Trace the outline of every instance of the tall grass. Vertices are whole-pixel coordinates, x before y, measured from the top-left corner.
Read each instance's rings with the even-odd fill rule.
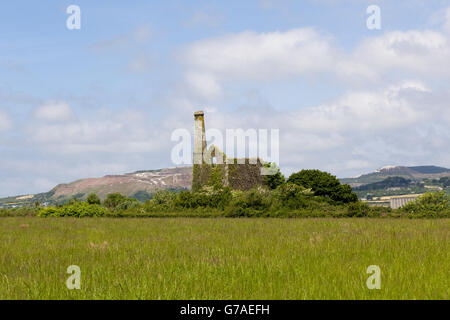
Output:
[[[368,219],[223,219],[170,218],[160,219],[128,219],[94,218],[90,219],[17,217],[0,219],[0,299],[448,299],[450,271],[449,246],[450,220]],[[69,276],[65,271],[69,265],[78,265],[81,269],[81,290],[68,290],[64,283]],[[369,290],[366,286],[368,265],[378,265],[381,269],[381,290]]]

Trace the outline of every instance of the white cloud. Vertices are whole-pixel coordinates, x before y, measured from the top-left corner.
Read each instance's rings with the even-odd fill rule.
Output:
[[[96,112],[95,120],[83,119],[84,118],[77,119],[66,102],[58,104],[53,104],[37,109],[35,113],[37,118],[47,120],[55,120],[51,122],[35,122],[28,129],[28,139],[34,143],[40,145],[49,150],[67,153],[107,152],[111,153],[124,152],[149,152],[158,150],[161,146],[161,139],[158,139],[157,131],[150,121],[146,121],[146,115],[132,110],[125,110],[121,112],[113,113],[106,110],[91,110],[91,112]]]
[[[409,95],[422,95],[429,92],[425,85],[419,82],[409,81],[400,85],[392,86],[380,91],[370,90],[372,91],[352,92],[347,94],[333,102],[320,105],[316,107],[306,108],[300,110],[293,115],[294,123],[294,127],[300,128],[309,132],[340,132],[362,130],[375,130],[400,129],[433,116],[428,110],[419,105],[415,104],[409,99]]]
[[[193,91],[200,96],[208,99],[217,98],[221,95],[222,89],[217,79],[212,75],[207,73],[197,72],[190,72],[185,75],[185,78],[188,84],[189,89]]]
[[[229,83],[250,80],[255,82],[302,78],[324,74],[337,79],[342,83],[350,82],[361,86],[367,83],[383,83],[401,80],[403,77],[410,78],[423,77],[429,79],[437,76],[450,78],[450,37],[446,33],[428,30],[395,31],[386,33],[380,36],[366,38],[348,53],[343,52],[329,36],[322,34],[311,28],[301,28],[280,32],[257,33],[248,31],[200,41],[188,46],[183,52],[186,82],[196,94],[213,99],[219,97],[223,86]],[[447,12],[448,18],[446,26],[450,25],[450,8]]]
[[[308,74],[330,70],[333,66],[337,52],[332,46],[329,38],[320,34],[310,27],[301,29],[295,29],[284,32],[257,33],[249,31],[217,38],[200,41],[189,46],[184,53],[183,59],[187,69],[186,82],[201,91],[205,83],[205,95],[211,94],[216,95],[219,91],[217,85],[225,81],[255,80],[271,81],[275,79]]]
[[[446,165],[450,148],[450,93],[441,90],[450,79],[450,36],[442,31],[450,25],[450,8],[447,19],[441,31],[422,30],[394,31],[364,39],[350,51],[345,52],[335,45],[333,39],[310,28],[296,29],[281,32],[257,33],[248,31],[200,41],[185,48],[183,57],[186,85],[193,97],[209,98],[210,111],[207,115],[207,128],[279,128],[281,137],[281,165],[287,168],[317,167],[344,175],[352,175],[390,163],[407,165],[431,163]],[[228,83],[237,86],[250,82],[254,86],[279,80],[290,80],[303,79],[324,73],[332,84],[335,80],[344,93],[330,101],[323,101],[314,106],[281,112],[283,105],[278,105],[274,108],[262,109],[243,108],[232,112],[222,112],[216,105],[229,97]]]
[[[444,115],[448,114],[449,108],[445,101],[450,100],[450,92],[446,98],[441,93],[433,91],[419,80],[408,80],[380,89],[351,91],[334,100],[314,106],[290,111],[280,111],[273,108],[242,108],[231,112],[213,108],[206,114],[207,128],[217,128],[223,131],[228,128],[280,129],[280,165],[287,173],[304,168],[318,168],[329,171],[340,176],[351,176],[372,170],[387,163],[394,163],[403,165],[424,164],[445,164],[450,146],[450,122]]]
[[[348,57],[338,62],[336,70],[329,70],[335,72],[344,78],[349,76],[354,77],[366,78],[372,80],[378,80],[383,76],[392,76],[399,72],[400,75],[433,77],[440,76],[450,77],[450,40],[445,34],[434,31],[393,31],[377,37],[365,39]]]
[[[39,120],[54,122],[67,122],[73,120],[75,116],[70,107],[67,103],[59,101],[49,102],[35,109],[34,113],[34,117]]]
[[[442,30],[448,34],[450,34],[450,7],[445,7],[439,10],[438,10],[433,14],[429,17],[429,21],[430,25],[435,26],[442,26]]]
[[[369,171],[387,164],[411,165],[420,164],[434,164],[448,166],[450,159],[450,92],[446,86],[450,78],[450,7],[446,12],[446,20],[441,20],[442,31],[418,30],[388,32],[362,40],[352,49],[346,52],[336,45],[333,38],[310,28],[306,28],[260,33],[247,31],[199,41],[184,47],[181,59],[182,83],[157,103],[164,106],[164,118],[154,119],[145,113],[130,109],[118,111],[89,110],[89,117],[80,111],[74,112],[65,101],[47,103],[34,110],[35,121],[27,127],[26,138],[31,153],[24,156],[23,169],[13,166],[19,162],[12,158],[5,170],[14,173],[30,170],[28,183],[37,189],[46,187],[55,181],[61,182],[76,178],[123,172],[127,170],[149,169],[170,165],[170,132],[178,127],[192,130],[192,111],[205,107],[207,128],[253,128],[280,129],[280,163],[287,173],[304,168],[320,168],[341,176],[350,176]],[[341,92],[334,98],[306,107],[293,108],[293,99],[303,99],[300,94],[285,98],[291,106],[286,107],[279,101],[265,95],[262,88],[279,80],[292,80],[316,78],[318,74],[325,75],[329,85],[336,84]],[[149,29],[144,28],[93,46],[98,50],[130,50],[130,57],[127,71],[147,71],[150,61],[144,46],[150,35]],[[260,92],[263,99],[245,100],[238,91],[238,98],[232,97],[234,87],[244,88],[249,85]],[[0,130],[10,127],[11,119],[0,111]],[[194,19],[200,23],[208,23],[204,14],[198,14]],[[283,89],[278,86],[273,91],[283,95]],[[36,154],[45,154],[40,161],[35,159]]]

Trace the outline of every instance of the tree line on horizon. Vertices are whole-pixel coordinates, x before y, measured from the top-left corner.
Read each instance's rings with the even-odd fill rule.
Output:
[[[334,176],[329,173],[318,170],[302,170],[292,174],[286,179],[278,168],[277,173],[269,176],[265,176],[265,186],[244,191],[240,190],[233,190],[214,181],[197,191],[188,190],[176,191],[162,190],[155,193],[152,199],[147,199],[144,203],[136,199],[127,197],[119,193],[110,193],[103,201],[94,193],[89,194],[85,200],[74,198],[63,204],[47,207],[33,206],[15,209],[0,209],[0,216],[29,215],[35,215],[43,217],[125,217],[194,216],[209,217],[213,216],[236,217],[381,217],[387,216],[394,217],[406,216],[411,217],[450,217],[450,202],[447,195],[442,192],[426,195],[415,202],[397,210],[384,207],[371,207],[360,201],[349,185],[343,184]]]

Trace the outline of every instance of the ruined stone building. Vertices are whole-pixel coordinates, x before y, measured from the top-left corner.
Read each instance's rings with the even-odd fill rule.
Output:
[[[195,128],[194,129],[193,166],[192,190],[196,191],[207,185],[214,186],[228,186],[234,189],[243,190],[247,190],[264,184],[264,180],[261,174],[262,163],[259,158],[251,160],[247,158],[243,159],[229,158],[217,147],[212,144],[208,149],[206,141],[204,114],[203,110],[194,113]]]

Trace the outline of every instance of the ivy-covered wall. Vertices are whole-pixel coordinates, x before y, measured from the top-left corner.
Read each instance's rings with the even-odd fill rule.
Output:
[[[227,159],[226,155],[216,146],[212,145],[207,149],[204,119],[204,111],[198,111],[194,113],[194,130],[193,170],[192,191],[198,191],[205,186],[210,186],[216,189],[221,187],[228,186],[234,189],[243,190],[247,190],[264,184],[264,180],[261,174],[262,163],[258,158],[251,162],[248,158],[244,159]]]
[[[209,164],[193,165],[193,172],[192,191],[199,191],[204,186],[209,186],[216,187],[227,186],[237,190],[247,190],[264,184],[264,180],[261,174],[262,162],[258,159],[255,164],[250,163],[249,159],[244,159],[244,163],[240,163],[237,159],[228,160],[232,163],[218,164]]]
[[[233,189],[244,190],[248,190],[255,187],[260,186],[264,184],[264,180],[261,174],[262,163],[258,159],[256,164],[250,163],[249,159],[245,159],[245,163],[241,164],[237,163],[236,159],[232,159],[235,160],[233,164],[228,164],[228,185]]]

